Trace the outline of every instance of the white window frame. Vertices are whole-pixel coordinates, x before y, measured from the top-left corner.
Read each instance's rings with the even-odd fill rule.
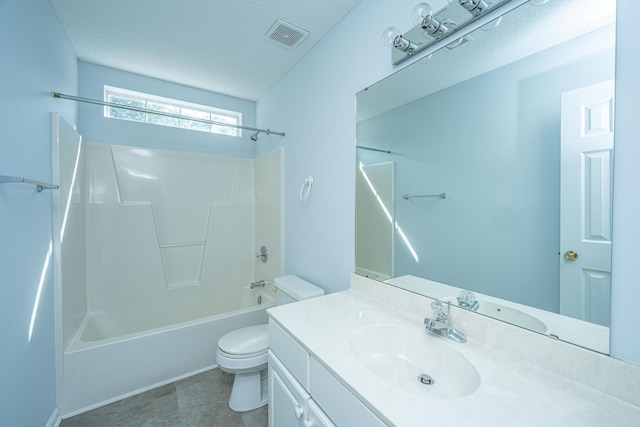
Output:
[[[109,102],[110,95],[144,102],[144,107],[139,108],[147,108],[148,103],[154,103],[178,109],[174,114],[189,116],[188,112],[186,114],[182,112],[183,109],[192,110],[196,112],[212,115],[221,116],[235,121],[234,125],[242,126],[242,113],[235,111],[173,99],[111,86],[104,85],[104,101]],[[155,115],[151,112],[139,112],[143,116],[139,119],[115,116],[111,114],[113,109],[120,110],[116,107],[104,106],[104,117],[116,119],[133,121],[155,125],[174,127],[191,130],[214,133],[234,137],[242,137],[242,129],[234,127],[211,124],[180,119],[172,119],[166,116]],[[150,121],[151,116],[155,116],[161,119],[167,117],[164,123],[156,121]],[[205,120],[220,121],[212,118],[207,119]],[[224,129],[227,131],[220,131]]]

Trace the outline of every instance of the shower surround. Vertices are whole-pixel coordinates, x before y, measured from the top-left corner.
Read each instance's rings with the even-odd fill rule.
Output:
[[[172,380],[212,367],[218,338],[231,329],[266,321],[265,308],[273,304],[269,289],[249,289],[252,280],[271,280],[281,273],[282,149],[275,150],[256,159],[241,158],[85,142],[62,118],[53,114],[54,158],[59,160],[53,169],[62,187],[55,198],[56,286],[58,305],[59,341],[64,354],[59,363],[59,405],[63,415],[77,413]],[[264,264],[254,255],[262,244],[269,248],[269,260]]]

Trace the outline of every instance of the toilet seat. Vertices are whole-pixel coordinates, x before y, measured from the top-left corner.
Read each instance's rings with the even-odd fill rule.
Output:
[[[247,358],[259,355],[266,354],[269,347],[268,330],[268,324],[261,324],[238,329],[228,333],[218,340],[218,349],[229,358]]]
[[[218,366],[224,371],[230,373],[239,373],[253,371],[259,371],[266,368],[267,364],[267,354],[269,346],[268,337],[268,324],[263,324],[242,328],[228,333],[219,340],[216,358]]]
[[[217,364],[222,371],[229,373],[236,373],[256,372],[265,369],[267,366],[267,352],[250,357],[239,358],[237,357],[228,357],[228,355],[219,350],[216,357]]]

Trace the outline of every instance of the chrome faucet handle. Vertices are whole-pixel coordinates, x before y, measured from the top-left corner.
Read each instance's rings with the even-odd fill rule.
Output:
[[[436,300],[431,303],[431,309],[434,315],[438,321],[442,322],[446,322],[449,316],[450,302],[445,303],[440,300]]]
[[[446,306],[444,301],[436,300],[431,303],[431,308],[436,319],[425,318],[424,323],[427,330],[442,337],[457,343],[462,343],[466,342],[466,336],[458,330],[452,327],[448,321],[448,318],[450,306],[450,301],[447,301]]]
[[[457,298],[458,306],[472,311],[477,311],[479,307],[479,302],[477,301],[473,292],[466,290],[461,290]]]

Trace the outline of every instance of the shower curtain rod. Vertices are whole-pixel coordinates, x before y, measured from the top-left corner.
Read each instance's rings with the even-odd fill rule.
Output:
[[[127,106],[109,102],[69,95],[56,92],[52,92],[52,97],[57,98],[92,104],[123,109],[139,112],[146,113],[174,118],[187,120],[220,126],[229,127],[257,132],[257,133],[252,136],[252,140],[258,140],[253,138],[259,133],[264,133],[268,135],[272,134],[284,137],[286,132],[279,132],[266,129],[255,128],[246,126],[229,124],[210,120],[196,118],[185,116],[142,108]]]

